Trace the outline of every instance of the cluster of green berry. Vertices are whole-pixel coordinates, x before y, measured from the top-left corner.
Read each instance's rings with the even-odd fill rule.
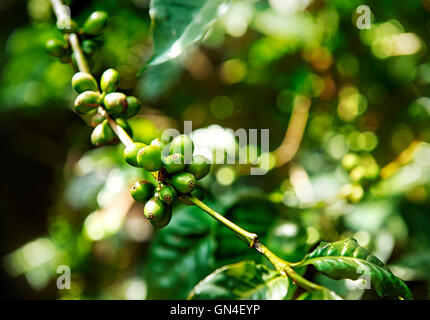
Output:
[[[148,171],[158,171],[157,186],[148,181],[139,181],[134,184],[130,191],[133,198],[138,202],[145,203],[144,210],[144,215],[151,222],[153,226],[160,228],[166,226],[170,221],[172,214],[171,206],[178,200],[189,205],[194,205],[184,195],[189,194],[201,200],[204,195],[203,190],[196,185],[197,180],[201,179],[209,173],[210,167],[209,160],[203,156],[197,155],[192,155],[194,148],[192,140],[186,135],[179,135],[173,139],[170,143],[159,138],[155,139],[148,146],[142,143],[136,142],[126,147],[124,151],[124,155],[126,162],[133,166],[142,168]]]
[[[81,28],[77,24],[74,20],[70,19],[70,25],[66,28],[61,29],[64,33],[63,39],[51,39],[47,41],[46,46],[47,51],[53,56],[59,59],[63,63],[68,63],[72,62],[75,67],[77,64],[69,42],[69,34],[73,33],[78,35],[82,50],[88,61],[92,62],[90,59],[99,45],[100,41],[95,38],[100,35],[106,27],[108,23],[108,14],[103,11],[95,11],[88,17]]]
[[[104,117],[97,113],[98,107],[103,107],[110,117],[114,118],[116,123],[125,130],[130,137],[132,137],[132,131],[126,120],[132,117],[138,113],[141,107],[141,103],[136,97],[128,96],[120,92],[115,92],[118,86],[119,80],[119,73],[114,69],[108,69],[102,74],[100,82],[100,92],[96,81],[92,75],[84,72],[79,72],[74,75],[72,79],[72,86],[79,94],[74,103],[74,108],[77,113],[82,114],[94,113],[92,120],[92,124],[95,128],[92,133],[91,138],[92,143],[97,146],[109,145],[118,142],[118,139],[108,122]]]

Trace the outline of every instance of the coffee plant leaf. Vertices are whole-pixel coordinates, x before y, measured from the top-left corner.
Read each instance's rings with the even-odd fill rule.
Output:
[[[321,290],[320,290],[305,292],[298,297],[297,300],[343,300],[341,297],[331,290],[325,288]]]
[[[253,261],[244,261],[237,263],[224,266],[218,269],[201,281],[192,291],[188,297],[191,300],[214,299],[241,300],[281,300],[287,298],[290,285],[289,279],[272,270],[261,264],[257,264]]]
[[[179,206],[175,209],[172,219],[167,227],[159,230],[151,247],[149,256],[149,260],[145,267],[144,274],[148,284],[148,299],[185,299],[194,286],[203,278],[215,269],[213,256],[215,249],[215,241],[212,230],[214,221],[197,207]]]
[[[153,56],[146,67],[154,66],[176,58],[187,48],[191,45],[201,40],[215,21],[227,10],[231,1],[229,0],[213,0],[209,1],[203,0],[184,0],[180,1],[166,0],[152,0],[150,6],[150,14],[152,22],[153,48]]]
[[[384,263],[365,249],[359,246],[358,242],[352,238],[330,243],[326,242],[321,242],[317,248],[305,256],[305,258],[295,266],[313,265],[318,271],[327,276],[336,280],[348,278],[354,280],[361,279],[370,280],[370,285],[377,293],[381,297],[385,296],[398,297],[406,299],[412,299],[412,295],[408,288],[403,281],[394,275],[384,264]]]

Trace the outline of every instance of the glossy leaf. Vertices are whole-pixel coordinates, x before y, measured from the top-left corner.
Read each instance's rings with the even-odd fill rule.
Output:
[[[312,264],[318,271],[331,278],[336,279],[342,279],[347,278],[355,280],[360,278],[370,279],[371,285],[381,297],[385,296],[400,297],[407,299],[412,299],[412,295],[408,288],[403,281],[396,277],[380,260],[365,249],[359,246],[356,240],[352,238],[331,243],[321,242],[319,246],[295,266],[302,266]]]
[[[334,292],[328,289],[324,288],[323,290],[305,292],[298,297],[297,300],[343,300],[341,297]]]
[[[152,0],[150,6],[150,14],[152,22],[154,54],[148,66],[152,66],[157,65],[178,57],[186,48],[202,39],[210,27],[219,16],[226,12],[231,0],[213,0],[209,1],[203,0],[184,0],[180,1],[170,0]]]
[[[252,261],[245,261],[225,266],[218,269],[200,282],[189,295],[188,299],[198,300],[205,299],[226,299],[231,300],[236,299],[259,300],[263,299],[268,300],[281,300],[286,298],[288,293],[290,283],[287,277],[282,276],[278,273]]]

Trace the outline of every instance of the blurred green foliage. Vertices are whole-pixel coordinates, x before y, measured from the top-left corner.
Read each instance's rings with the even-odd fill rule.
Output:
[[[270,171],[264,176],[250,176],[248,165],[215,165],[210,176],[200,181],[208,194],[208,203],[239,225],[258,234],[267,247],[284,259],[298,261],[322,240],[331,241],[352,237],[390,267],[394,274],[406,281],[416,299],[429,299],[430,248],[430,64],[428,57],[430,2],[426,0],[393,1],[235,0],[204,36],[200,46],[189,40],[178,58],[150,68],[145,68],[151,56],[149,0],[70,2],[72,17],[81,23],[93,10],[104,10],[112,16],[108,29],[99,39],[101,45],[93,60],[92,70],[97,79],[107,67],[116,67],[121,75],[120,89],[143,99],[144,109],[131,123],[136,140],[148,143],[168,127],[182,128],[183,120],[193,120],[193,137],[197,148],[211,152],[217,148],[234,147],[236,142],[224,129],[270,128]],[[231,233],[196,208],[184,206],[175,209],[172,221],[165,229],[154,231],[143,217],[141,206],[131,203],[127,187],[139,177],[151,179],[146,173],[126,165],[122,158],[122,145],[93,150],[90,144],[90,128],[70,110],[75,95],[69,83],[74,69],[49,57],[43,47],[47,39],[62,38],[47,0],[15,1],[0,3],[1,27],[0,131],[5,148],[1,158],[1,234],[5,289],[9,297],[83,299],[185,299],[196,284],[218,267],[245,260],[264,261]],[[280,166],[276,151],[283,144],[285,133],[301,109],[307,116],[299,150],[292,160]],[[305,272],[309,278],[326,286],[345,299],[377,298],[374,292],[357,289],[351,280],[332,280],[316,274],[310,266]],[[72,270],[72,290],[57,290],[55,283],[57,265],[68,264]],[[358,30],[356,7],[367,4],[372,12],[371,29]],[[265,297],[287,295],[269,288],[261,293]],[[262,157],[258,146],[241,147],[238,153],[253,149]],[[297,296],[302,292],[290,284],[288,294]],[[257,272],[270,276],[272,272],[259,265]],[[250,262],[234,268],[249,268]]]

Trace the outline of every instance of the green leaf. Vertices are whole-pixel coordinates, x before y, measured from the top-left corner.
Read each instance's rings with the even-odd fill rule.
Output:
[[[298,297],[297,300],[344,300],[334,292],[328,289],[324,288],[323,290],[305,292]]]
[[[152,21],[153,40],[154,52],[148,66],[152,66],[160,64],[177,57],[189,46],[201,40],[211,26],[219,16],[226,12],[231,0],[183,0],[179,1],[175,0],[152,0],[150,6],[150,14]]]
[[[215,250],[215,243],[213,235],[211,231],[214,221],[197,207],[181,206],[176,207],[171,221],[168,226],[160,230],[156,236],[151,248],[149,260],[145,266],[145,274],[148,286],[148,299],[185,299],[194,286],[203,278],[215,269],[214,264],[213,254]]]
[[[287,277],[282,276],[278,273],[252,261],[245,261],[225,266],[218,269],[201,281],[193,290],[187,299],[199,300],[206,299],[226,299],[230,300],[237,299],[260,300],[281,300],[287,297],[290,283]]]
[[[370,279],[371,285],[381,297],[385,296],[400,297],[407,299],[412,299],[412,295],[405,283],[395,276],[380,260],[365,249],[359,246],[356,240],[352,238],[348,239],[331,243],[321,242],[319,246],[305,257],[302,261],[295,265],[295,267],[312,264],[318,271],[329,277],[337,280],[347,278],[355,280],[361,277]]]

